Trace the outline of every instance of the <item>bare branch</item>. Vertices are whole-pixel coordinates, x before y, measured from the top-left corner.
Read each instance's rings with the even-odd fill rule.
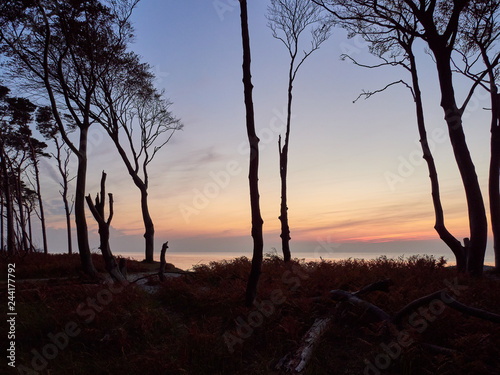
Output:
[[[400,80],[387,84],[384,88],[373,91],[364,91],[352,102],[355,103],[362,97],[365,97],[365,100],[378,93],[380,93],[384,91],[393,85],[402,84],[408,88],[411,92],[414,98],[415,96],[413,90],[413,89],[409,84],[402,80]]]

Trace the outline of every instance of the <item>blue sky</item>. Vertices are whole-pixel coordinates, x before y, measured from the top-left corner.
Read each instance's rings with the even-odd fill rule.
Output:
[[[395,80],[407,77],[401,69],[363,69],[339,58],[344,52],[365,63],[377,63],[361,39],[347,39],[344,30],[334,29],[331,38],[309,57],[299,71],[295,84],[289,164],[289,214],[293,251],[312,251],[319,243],[327,241],[346,251],[352,249],[388,251],[411,247],[416,252],[446,251],[433,230],[434,220],[427,168],[421,157],[413,103],[409,90],[399,85],[368,100],[352,101],[364,90],[378,89]],[[142,0],[132,16],[136,37],[131,48],[150,64],[157,76],[156,83],[174,103],[172,109],[185,126],[157,156],[151,167],[150,201],[158,247],[165,239],[170,241],[172,251],[231,251],[249,255],[251,249],[247,144],[243,101],[241,37],[238,0],[209,1],[203,0],[176,1]],[[278,162],[278,135],[283,132],[287,82],[288,56],[285,47],[272,37],[265,17],[267,1],[249,2],[249,17],[256,126],[261,139],[260,189],[266,251],[279,245],[279,210],[280,188]],[[108,189],[115,197],[114,237],[110,244],[114,251],[142,251],[142,225],[139,207],[139,194],[103,131],[95,127],[91,131],[88,184],[88,192],[97,193],[101,169],[108,173]],[[439,101],[436,73],[422,46],[418,56],[424,94],[427,124],[439,172],[446,220],[450,230],[460,239],[468,235],[465,199],[457,168],[454,162]],[[464,118],[465,131],[487,203],[487,171],[489,160],[489,134],[488,95],[477,92]],[[62,206],[48,161],[46,189],[54,249],[64,245]],[[468,83],[457,76],[458,95],[464,97]],[[89,216],[92,232],[96,228]]]

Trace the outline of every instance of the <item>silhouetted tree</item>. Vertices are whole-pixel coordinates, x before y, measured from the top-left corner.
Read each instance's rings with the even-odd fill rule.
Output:
[[[260,211],[258,180],[259,156],[259,139],[256,135],[253,102],[252,95],[253,85],[251,81],[251,71],[250,67],[251,63],[250,46],[248,23],[247,3],[246,0],[239,0],[240,4],[243,54],[243,62],[242,66],[243,70],[244,98],[246,113],[246,126],[250,149],[249,178],[250,199],[251,207],[253,250],[251,271],[248,280],[246,292],[246,305],[251,306],[256,298],[258,282],[261,272],[261,268],[263,257],[263,222]]]
[[[292,107],[292,96],[293,84],[298,70],[305,60],[309,56],[329,37],[331,25],[322,14],[322,8],[309,0],[271,0],[271,4],[268,8],[267,20],[269,28],[273,31],[273,36],[284,44],[288,51],[290,58],[288,77],[287,116],[285,138],[282,147],[281,142],[281,134],[278,141],[280,160],[281,198],[280,213],[282,248],[285,263],[291,259],[290,247],[289,242],[291,238],[288,220],[287,187],[288,156]],[[300,43],[303,32],[310,29],[310,46],[303,51],[303,56],[298,56]]]
[[[99,112],[95,114],[94,119],[102,125],[114,143],[136,187],[140,190],[141,198],[141,209],[145,231],[145,262],[154,262],[154,224],[149,211],[148,200],[148,194],[149,180],[148,167],[159,150],[168,143],[175,131],[182,129],[182,124],[171,112],[170,107],[172,103],[163,97],[163,93],[155,89],[153,83],[155,77],[148,64],[140,63],[138,56],[129,52],[127,55],[117,58],[112,68],[108,70],[107,74],[100,77],[95,95],[95,106],[99,108]]]
[[[96,273],[90,254],[87,225],[85,215],[85,193],[87,162],[87,135],[92,122],[90,117],[93,97],[97,84],[96,78],[105,73],[114,59],[125,51],[127,42],[132,36],[131,27],[127,20],[137,1],[120,0],[111,2],[109,7],[96,0],[67,1],[28,2],[5,2],[0,5],[0,41],[4,50],[12,60],[10,64],[18,76],[22,76],[29,87],[38,90],[42,87],[48,96],[55,121],[65,142],[78,159],[78,166],[75,197],[75,218],[79,251],[84,271],[92,276]],[[63,113],[69,114],[79,130],[80,139],[78,145],[72,143],[68,137],[63,120]]]
[[[48,255],[48,249],[46,229],[46,224],[41,190],[40,175],[39,167],[38,165],[40,157],[49,157],[51,156],[43,151],[48,146],[44,143],[28,135],[27,140],[27,144],[29,151],[29,155],[33,167],[35,179],[36,194],[38,198],[38,202],[39,216],[41,224],[43,247],[44,253]],[[30,132],[31,135],[31,129]]]
[[[344,0],[326,1],[312,0],[326,8],[339,19],[345,21],[352,21],[353,25],[359,24],[359,29],[367,25],[373,28],[382,37],[388,33],[394,33],[410,37],[420,38],[425,41],[434,58],[438,74],[441,97],[440,105],[443,109],[456,162],[460,172],[465,191],[468,209],[470,234],[470,240],[467,245],[462,247],[463,252],[455,254],[457,258],[457,264],[464,265],[468,271],[476,275],[482,275],[487,238],[487,223],[484,203],[475,170],[466,141],[462,123],[462,117],[466,103],[459,108],[456,101],[455,92],[452,78],[453,74],[451,63],[453,51],[455,47],[460,26],[460,18],[467,6],[468,0],[458,0],[451,3],[443,1],[434,0],[416,3],[411,0],[390,1],[364,0],[348,1]],[[406,15],[413,15],[417,23],[407,23]]]
[[[67,236],[68,250],[68,254],[72,254],[71,214],[73,209],[74,197],[68,198],[69,184],[75,177],[70,177],[69,165],[71,154],[71,149],[68,147],[64,147],[64,142],[60,138],[58,126],[53,119],[51,107],[42,107],[37,110],[36,118],[37,124],[37,128],[46,139],[53,141],[56,147],[56,152],[51,155],[56,159],[58,170],[61,176],[61,180],[60,185],[62,190],[58,190],[63,200],[66,220]],[[67,128],[71,131],[71,122]]]
[[[30,240],[26,228],[27,221],[25,217],[26,206],[24,202],[26,197],[32,198],[34,192],[27,188],[22,176],[29,167],[33,165],[33,161],[30,165],[30,158],[36,158],[47,155],[43,152],[46,145],[32,137],[32,133],[29,126],[32,121],[36,106],[27,99],[9,96],[9,89],[4,86],[0,86],[0,117],[1,121],[0,134],[1,167],[3,191],[3,200],[6,205],[7,235],[7,248],[10,255],[14,253],[16,246],[15,222],[16,216],[19,230],[17,235],[19,239],[17,249],[27,251],[32,247],[27,244]],[[17,213],[14,208],[15,200],[17,204]],[[41,194],[36,192],[37,196]]]
[[[24,192],[24,196],[23,201],[26,211],[26,217],[28,228],[28,232],[29,250],[34,252],[35,248],[33,242],[32,218],[31,220],[33,212],[36,212],[36,205],[38,201],[38,194],[33,190],[25,187]]]
[[[389,66],[400,66],[409,72],[411,77],[411,85],[402,80],[391,82],[380,90],[363,92],[355,101],[362,97],[368,98],[375,94],[383,91],[396,84],[403,84],[410,88],[415,105],[418,130],[424,159],[428,167],[431,186],[431,193],[435,215],[435,223],[434,227],[441,239],[445,242],[455,255],[458,269],[462,271],[466,269],[465,249],[459,240],[450,233],[445,224],[443,207],[441,201],[438,175],[436,165],[429,144],[425,123],[424,111],[416,60],[413,48],[416,37],[412,34],[403,34],[395,32],[389,34],[385,33],[381,34],[378,28],[373,28],[369,22],[360,26],[360,20],[348,20],[339,20],[340,25],[346,28],[351,34],[356,33],[364,38],[369,44],[371,53],[380,58],[382,62],[376,65],[364,65],[347,55],[342,55],[343,60],[347,58],[353,61],[356,65],[367,68],[377,68]],[[418,23],[410,11],[404,15],[405,24],[416,29]]]
[[[480,84],[490,93],[491,109],[491,126],[489,180],[489,205],[494,244],[495,264],[496,271],[500,270],[500,139],[500,96],[497,85],[500,54],[497,45],[500,34],[500,25],[498,21],[500,2],[493,0],[488,1],[471,1],[462,18],[462,23],[460,39],[457,48],[465,65],[460,71],[473,80],[475,84]],[[473,73],[474,67],[479,60],[483,62],[485,70],[479,73]]]
[[[105,219],[104,211],[105,207],[105,187],[106,173],[102,171],[100,194],[96,194],[95,205],[89,193],[86,199],[89,208],[98,224],[98,230],[100,238],[100,248],[105,264],[106,269],[111,276],[116,281],[124,281],[125,279],[120,271],[117,263],[112,253],[109,245],[110,231],[110,224],[114,214],[113,207],[113,195],[109,192],[109,214],[107,219]]]

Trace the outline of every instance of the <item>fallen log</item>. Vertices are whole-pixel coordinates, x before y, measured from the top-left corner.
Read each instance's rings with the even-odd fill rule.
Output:
[[[353,293],[352,294],[356,296],[358,296],[366,294],[373,291],[378,291],[389,292],[389,287],[393,285],[394,284],[392,280],[390,279],[385,279],[368,285]]]
[[[339,303],[334,311],[328,315],[324,317],[316,319],[312,326],[303,337],[300,344],[296,350],[285,355],[275,366],[276,370],[294,374],[298,374],[304,370],[312,357],[314,350],[318,344],[322,336],[326,333],[333,323],[343,303]],[[387,292],[389,287],[393,282],[389,279],[385,279],[368,285],[355,292],[351,293],[340,290],[334,290],[330,292],[330,296],[334,299],[345,301],[360,305],[371,310],[376,311],[378,316],[389,317],[386,313],[374,305],[360,299],[356,296],[366,294],[373,291],[383,291]]]
[[[352,304],[360,307],[364,309],[376,317],[381,321],[390,321],[391,317],[384,311],[377,306],[371,303],[366,301],[359,298],[353,294],[342,290],[333,290],[329,292],[332,299],[339,300],[344,300]]]
[[[341,301],[333,312],[322,318],[316,319],[311,328],[307,331],[296,350],[284,356],[277,364],[275,368],[276,370],[294,374],[297,374],[303,371],[312,357],[315,348],[318,344],[320,339],[328,330],[334,322],[339,311],[345,306],[345,302],[358,306],[369,312],[381,321],[397,325],[401,322],[402,318],[408,315],[420,307],[438,299],[450,307],[464,314],[497,323],[500,323],[500,315],[495,313],[465,305],[452,297],[443,289],[417,299],[409,303],[393,315],[392,317],[379,307],[369,302],[362,300],[358,296],[377,290],[387,292],[389,287],[393,283],[389,278],[366,286],[356,292],[351,293],[343,290],[334,290],[330,291],[330,297],[335,300]],[[422,346],[432,351],[447,355],[452,355],[456,353],[453,349],[446,348],[432,344],[422,343]],[[321,299],[315,299],[318,303]]]
[[[404,316],[408,315],[419,307],[426,305],[436,300],[441,301],[452,308],[464,314],[486,320],[496,323],[500,323],[500,315],[481,309],[472,307],[464,304],[456,300],[447,293],[445,289],[444,289],[420,298],[411,302],[397,312],[390,321],[395,324],[399,324]]]
[[[295,351],[284,356],[278,363],[275,368],[279,370],[291,373],[299,373],[303,371],[312,356],[321,336],[328,330],[332,322],[332,317],[317,318],[311,328],[306,333],[303,338],[299,347]]]

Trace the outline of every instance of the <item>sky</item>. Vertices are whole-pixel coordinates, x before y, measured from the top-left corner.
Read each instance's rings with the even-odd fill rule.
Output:
[[[307,252],[326,257],[346,256],[353,252],[446,254],[453,261],[452,253],[442,244],[433,228],[434,218],[427,167],[421,156],[413,100],[407,88],[397,85],[369,99],[353,102],[363,90],[377,90],[394,81],[410,78],[399,68],[364,69],[340,58],[345,52],[364,64],[379,63],[369,52],[367,45],[359,38],[348,39],[344,30],[334,29],[330,39],[308,58],[298,72],[295,84],[289,155],[288,200],[292,255]],[[171,251],[182,253],[227,251],[249,255],[252,249],[248,171],[248,145],[243,97],[241,32],[238,0],[141,0],[131,18],[136,37],[130,48],[152,66],[157,78],[155,83],[173,103],[171,110],[185,125],[158,154],[150,167],[149,203],[156,230],[156,249],[168,239]],[[278,135],[284,134],[287,80],[289,59],[286,48],[275,39],[266,24],[267,1],[253,1],[248,3],[252,61],[253,97],[261,153],[259,175],[260,200],[264,227],[264,250],[280,249],[279,227],[280,181],[279,176]],[[128,175],[116,151],[102,129],[92,126],[89,136],[89,163],[87,193],[97,194],[102,169],[108,174],[107,190],[115,196],[115,213],[112,223],[111,249],[116,253],[143,252],[143,230],[139,204],[139,192]],[[453,156],[441,107],[436,73],[431,59],[421,45],[418,55],[428,132],[438,168],[446,225],[459,240],[469,235],[465,196]],[[487,182],[489,154],[488,94],[477,91],[464,116],[464,127],[487,207]],[[44,194],[49,225],[49,245],[53,251],[65,251],[65,222],[53,160],[44,162]],[[465,97],[469,83],[462,78],[456,77],[458,99]],[[93,249],[97,249],[96,225],[88,214]],[[487,255],[492,259],[490,244]]]

